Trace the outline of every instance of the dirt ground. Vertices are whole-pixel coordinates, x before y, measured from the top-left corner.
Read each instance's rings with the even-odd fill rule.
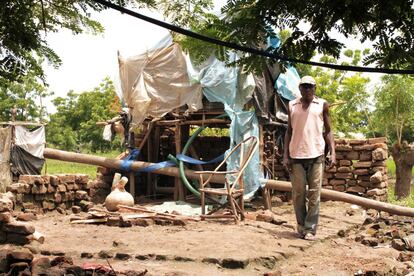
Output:
[[[246,220],[240,224],[206,221],[192,222],[184,226],[169,226],[153,225],[146,227],[133,226],[128,228],[112,227],[104,225],[92,225],[70,224],[69,215],[62,215],[56,212],[49,213],[32,222],[36,229],[47,237],[44,243],[31,245],[42,255],[62,253],[72,258],[75,264],[92,263],[109,264],[116,270],[148,270],[147,275],[262,275],[268,272],[279,275],[388,275],[393,268],[403,266],[396,259],[400,252],[390,247],[370,247],[354,241],[357,229],[365,219],[363,209],[352,209],[350,204],[335,202],[322,202],[321,208],[320,224],[317,241],[307,241],[297,238],[295,232],[295,223],[292,205],[286,203],[272,209],[277,218],[287,222],[280,225],[263,222]],[[111,258],[105,259],[98,255],[103,249]],[[337,236],[340,230],[350,233],[342,237]],[[84,258],[87,254],[91,258]]]

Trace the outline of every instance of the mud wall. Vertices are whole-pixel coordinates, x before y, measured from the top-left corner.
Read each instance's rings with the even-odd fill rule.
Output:
[[[387,138],[383,137],[375,138],[358,140],[354,139],[349,140],[345,139],[335,140],[335,145],[337,157],[337,166],[325,170],[323,182],[323,188],[344,192],[362,195],[376,200],[385,201],[387,200],[388,179],[387,175],[386,160],[388,156]],[[282,165],[282,156],[281,151],[274,142],[265,136],[264,157],[265,170],[268,170],[274,179],[289,180],[289,175]]]

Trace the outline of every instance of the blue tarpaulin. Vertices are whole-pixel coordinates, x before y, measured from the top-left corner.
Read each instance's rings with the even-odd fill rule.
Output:
[[[236,67],[228,67],[222,62],[212,57],[199,70],[195,70],[187,58],[190,79],[199,82],[202,86],[203,93],[210,102],[220,102],[224,104],[225,111],[231,120],[231,124],[229,129],[230,135],[230,148],[226,154],[236,145],[248,137],[253,136],[259,137],[258,121],[254,111],[243,111],[244,105],[251,99],[255,84],[252,76],[240,74],[240,70]],[[260,179],[263,175],[260,165],[259,151],[256,151],[247,168],[244,174],[245,196],[247,198],[251,197],[260,186]],[[239,167],[239,160],[237,152],[227,160],[227,170],[232,170]],[[234,54],[232,54],[233,61],[238,57]]]

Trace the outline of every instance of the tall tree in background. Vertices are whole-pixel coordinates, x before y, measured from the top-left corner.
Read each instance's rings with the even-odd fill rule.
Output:
[[[375,92],[375,110],[373,116],[374,127],[378,132],[388,136],[393,143],[391,153],[396,165],[396,179],[395,194],[397,198],[407,197],[410,193],[410,184],[412,177],[412,168],[414,164],[414,146],[407,144],[414,141],[414,80],[412,77],[392,76],[385,76],[381,87]]]
[[[105,151],[111,149],[111,144],[101,138],[103,129],[97,126],[96,122],[101,121],[105,121],[117,115],[120,110],[120,104],[116,95],[114,86],[111,80],[105,79],[99,86],[92,91],[88,91],[78,94],[71,91],[67,94],[66,98],[58,97],[53,102],[57,108],[57,112],[51,115],[47,130],[48,143],[55,147],[61,149],[74,151],[80,148],[89,150],[93,152],[99,151]]]
[[[75,1],[55,0],[51,1],[45,0],[34,1],[30,0],[1,0],[0,6],[0,86],[9,84],[2,79],[13,81],[22,81],[23,76],[30,74],[44,80],[43,70],[39,61],[39,57],[44,59],[53,65],[57,67],[62,63],[57,54],[48,45],[46,39],[47,32],[56,32],[62,29],[67,29],[77,34],[87,31],[94,33],[98,33],[103,31],[102,25],[89,17],[92,11],[101,11],[105,8],[91,0],[79,0]],[[112,2],[123,5],[133,4],[138,5],[154,6],[154,0],[124,0],[120,1],[116,0],[112,0]]]
[[[364,65],[373,64],[378,67],[386,67],[406,69],[414,68],[414,48],[412,44],[414,33],[414,9],[413,0],[407,0],[385,1],[381,0],[346,1],[313,0],[309,1],[293,0],[289,1],[277,0],[236,0],[228,2],[222,9],[223,18],[211,15],[201,17],[196,25],[192,26],[195,31],[230,42],[234,42],[246,46],[266,48],[268,37],[275,37],[275,31],[288,29],[292,30],[292,34],[280,48],[275,49],[269,48],[268,51],[287,57],[309,60],[316,52],[338,58],[345,45],[338,40],[338,33],[342,35],[347,39],[359,39],[363,42],[368,40],[375,41],[373,45],[374,51],[363,59]],[[200,55],[205,56],[208,48],[199,47],[198,42],[191,43],[192,38],[185,38],[183,45],[194,56]],[[253,68],[260,68],[263,63],[254,55],[243,53],[239,62]],[[216,56],[225,59],[226,55],[221,51],[217,51]]]
[[[11,120],[11,109],[16,107],[16,120],[25,121],[42,121],[46,119],[46,109],[41,100],[53,94],[48,92],[43,84],[39,82],[33,72],[29,72],[26,76],[22,77],[20,82],[3,79],[3,85],[0,85],[0,121],[7,121]]]

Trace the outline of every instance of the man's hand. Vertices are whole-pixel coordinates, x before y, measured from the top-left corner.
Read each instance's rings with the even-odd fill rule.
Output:
[[[331,154],[328,158],[328,169],[332,168],[332,167],[336,166],[337,162],[336,158],[336,154]]]
[[[288,170],[290,173],[291,169],[291,165],[289,157],[286,155],[284,155],[283,160],[283,165],[287,171]]]

